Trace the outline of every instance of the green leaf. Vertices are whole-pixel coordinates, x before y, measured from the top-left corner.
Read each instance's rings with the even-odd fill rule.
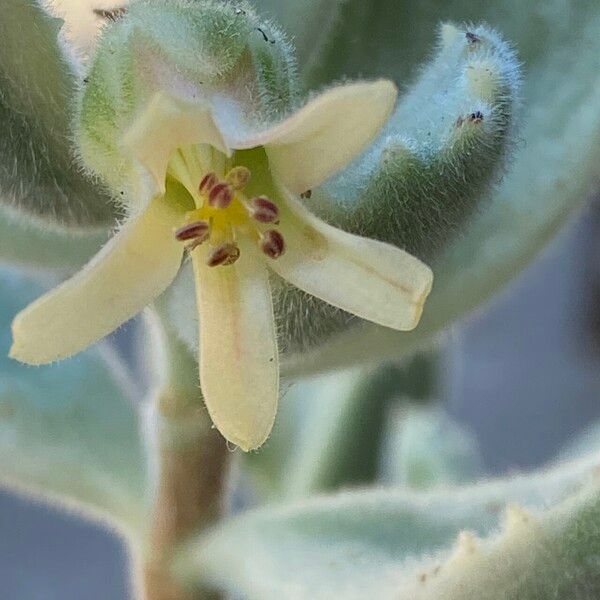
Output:
[[[286,370],[289,375],[319,371],[414,351],[451,323],[487,301],[522,270],[586,199],[597,176],[600,162],[600,74],[597,68],[597,59],[600,52],[600,4],[589,1],[560,3],[504,1],[480,3],[455,0],[442,3],[387,2],[383,0],[370,3],[349,2],[344,5],[357,17],[340,21],[342,25],[357,28],[346,30],[332,41],[332,55],[343,61],[346,75],[359,71],[366,76],[387,72],[395,75],[403,84],[414,76],[429,50],[427,36],[444,19],[485,19],[515,43],[523,60],[525,76],[522,92],[525,113],[524,128],[504,179],[461,235],[433,262],[434,286],[418,329],[407,334],[366,325],[333,339],[326,347],[287,363]],[[346,62],[344,58],[350,39],[354,49]],[[326,77],[337,77],[340,73],[336,66]]]
[[[0,262],[29,269],[41,269],[65,272],[80,268],[101,246],[108,239],[105,233],[69,234],[63,231],[49,229],[40,226],[34,222],[29,222],[5,207],[0,206]]]
[[[360,368],[298,382],[285,391],[281,400],[274,429],[267,442],[257,452],[241,457],[242,468],[250,475],[262,497],[273,498],[305,497],[315,492],[333,490],[346,486],[374,482],[379,476],[384,437],[391,407],[405,403],[406,399],[428,401],[433,394],[435,361],[426,355],[417,357],[403,365],[389,364],[374,368]]]
[[[59,32],[62,22],[50,16],[37,0],[4,0],[0,22],[0,203],[5,203],[42,222],[63,226],[106,226],[114,223],[115,211],[110,199],[97,184],[84,175],[73,156],[70,127],[77,76],[77,67],[59,41]]]
[[[372,597],[384,600],[450,599],[521,600],[555,598],[592,599],[600,590],[600,581],[597,576],[597,555],[600,548],[600,531],[596,521],[600,508],[600,494],[594,473],[597,459],[587,458],[548,472],[425,493],[390,490],[353,492],[245,513],[193,542],[182,554],[178,569],[187,582],[204,581],[249,600],[342,598],[350,600]],[[478,545],[475,536],[490,536],[487,542]],[[528,510],[543,511],[540,517],[529,516]],[[505,531],[497,536],[493,533],[505,522]],[[586,596],[582,590],[594,592]]]
[[[468,226],[501,173],[516,139],[516,123],[519,105],[520,70],[515,54],[497,32],[485,26],[459,27],[448,23],[441,28],[435,56],[423,68],[418,79],[402,97],[379,139],[360,158],[315,192],[310,205],[315,212],[344,230],[399,246],[428,263],[434,263]],[[351,328],[352,321],[345,315],[323,303],[313,302],[310,312],[312,337],[301,327],[294,326],[306,311],[306,300],[299,291],[286,291],[281,302],[285,316],[280,327],[283,340],[293,340],[283,347],[297,351],[329,340],[336,335]],[[432,30],[430,43],[434,46],[435,34]]]
[[[403,485],[422,489],[440,485],[459,484],[475,481],[483,472],[483,465],[476,440],[473,435],[460,424],[454,421],[441,406],[435,405],[397,407],[388,419],[388,426],[383,463],[383,479],[386,484]]]
[[[0,272],[2,292],[0,299],[0,455],[0,484],[51,499],[60,504],[66,504],[87,513],[99,514],[133,529],[141,526],[146,471],[143,443],[140,438],[138,415],[133,401],[118,383],[118,362],[103,359],[110,351],[106,346],[90,350],[75,358],[47,367],[31,368],[11,360],[6,356],[10,345],[10,323],[15,313],[40,292],[39,288],[11,271],[4,270]]]

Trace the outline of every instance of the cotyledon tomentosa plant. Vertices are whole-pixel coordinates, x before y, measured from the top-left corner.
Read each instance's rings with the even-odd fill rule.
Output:
[[[403,97],[377,142],[339,176],[312,193],[309,206],[331,223],[339,223],[346,230],[364,234],[405,248],[428,262],[440,256],[458,232],[463,229],[500,175],[515,140],[520,81],[517,61],[513,51],[495,32],[486,27],[463,27],[447,24],[442,27],[436,55],[408,94]],[[350,316],[275,281],[281,345],[285,355],[302,363],[302,357],[309,350],[336,339],[340,333],[362,329],[362,325]],[[172,315],[182,335],[192,348],[196,343],[191,331],[179,319],[189,313],[190,305],[185,308],[185,298],[191,295],[183,277],[171,291],[174,297]]]
[[[78,274],[19,314],[13,324],[14,343],[10,355],[30,364],[42,364],[74,354],[130,319],[170,285],[180,268],[186,244],[193,265],[201,320],[199,361],[202,392],[213,421],[228,440],[248,451],[261,445],[271,431],[278,401],[278,351],[267,266],[290,284],[365,319],[402,330],[415,328],[431,286],[431,272],[424,264],[397,247],[337,230],[309,213],[299,198],[354,158],[374,136],[392,110],[396,94],[394,86],[384,80],[333,87],[298,108],[295,93],[295,70],[290,48],[278,31],[260,24],[247,5],[234,7],[215,2],[153,2],[138,2],[104,33],[85,77],[76,120],[75,137],[83,163],[101,177],[126,209],[126,220],[103,250]]]
[[[407,134],[420,154],[427,148],[429,128],[408,125],[438,107],[432,94],[424,98],[418,86],[422,63],[429,58],[431,42],[426,33],[443,20],[488,21],[517,46],[526,72],[521,93],[525,108],[522,128],[507,171],[500,184],[489,189],[487,205],[482,203],[467,228],[430,261],[437,280],[419,329],[401,337],[374,327],[362,326],[303,357],[283,363],[283,371],[290,374],[329,368],[384,355],[391,357],[414,350],[443,327],[488,299],[490,295],[518,273],[587,197],[598,177],[600,127],[598,75],[595,66],[600,15],[597,2],[583,0],[568,4],[561,0],[521,2],[515,1],[476,3],[469,0],[452,0],[442,3],[410,3],[375,0],[371,2],[306,0],[295,3],[293,10],[271,0],[258,0],[259,5],[286,25],[299,14],[311,14],[297,26],[295,39],[299,50],[302,79],[309,89],[346,75],[378,76],[385,73],[400,85],[415,79],[418,83],[400,100],[393,123],[395,134]],[[377,143],[374,152],[365,154],[359,164],[365,179],[377,169]],[[569,84],[556,88],[556,72],[569,73]],[[437,98],[444,99],[445,83],[440,79]],[[313,24],[317,22],[323,25],[317,30]]]
[[[594,459],[580,466],[574,465],[531,482],[531,487],[543,488],[543,502],[520,482],[497,483],[490,489],[467,489],[451,496],[447,504],[430,497],[379,494],[315,501],[318,535],[311,538],[317,545],[302,546],[313,519],[313,505],[292,506],[280,512],[252,514],[217,530],[213,535],[198,541],[199,549],[184,560],[186,577],[241,591],[247,597],[327,598],[345,591],[393,598],[402,592],[404,597],[464,597],[465,590],[474,590],[484,598],[526,598],[549,594],[586,599],[594,597],[594,563],[581,557],[595,554],[594,489],[539,520],[518,509],[509,510],[509,523],[533,524],[533,528],[519,528],[517,537],[510,534],[481,554],[472,536],[463,534],[456,557],[418,568],[414,576],[404,561],[434,548],[446,548],[451,537],[461,528],[473,528],[485,536],[498,509],[508,500],[535,506],[553,504],[578,487],[593,471]],[[586,167],[575,168],[573,160],[562,160],[560,165],[578,175],[577,189],[565,194],[565,201],[545,208],[539,201],[539,187],[519,185],[530,192],[527,202],[491,194],[490,205],[482,203],[499,174],[513,140],[514,107],[517,84],[515,57],[489,28],[448,25],[442,29],[439,54],[400,104],[383,137],[342,175],[318,189],[304,202],[326,219],[345,229],[393,242],[432,262],[443,284],[426,326],[425,333],[431,333],[457,314],[455,294],[448,292],[447,280],[452,277],[458,287],[466,282],[458,303],[469,308],[538,247],[543,232],[550,229],[585,190],[591,171]],[[529,24],[525,11],[534,11],[533,31],[549,36],[547,61],[564,66],[573,55],[573,38],[586,39],[585,52],[593,52],[598,20],[591,3],[579,2],[572,7],[576,16],[563,19],[561,3],[531,3],[531,9],[514,8],[522,29],[505,28],[495,2],[489,8],[464,10],[460,2],[447,3],[442,11],[426,5],[411,8],[413,18],[434,17],[426,28],[415,27],[407,16],[408,2],[323,2],[309,0],[290,6],[282,1],[268,7],[292,16],[299,10],[308,18],[286,23],[300,45],[304,80],[309,86],[358,72],[376,76],[404,74],[402,65],[414,64],[415,55],[422,59],[425,42],[416,45],[414,35],[430,38],[438,20],[486,17],[520,43]],[[29,113],[11,97],[12,82],[39,82],[39,72],[27,70],[37,64],[56,67],[45,75],[60,74],[68,82],[87,77],[56,49],[57,24],[44,17],[35,2],[10,0],[3,33],[8,51],[1,55],[3,99],[13,145],[26,142],[37,121],[36,111],[43,108],[50,124],[57,108],[62,109],[69,93],[49,90],[47,98],[60,98],[64,102],[44,101],[44,96],[30,95]],[[327,353],[315,356],[312,368],[379,354],[386,348],[398,349],[398,339],[354,327],[362,343],[347,343],[355,333],[336,346],[335,337],[349,326],[347,314],[335,313],[284,288],[278,291],[278,306],[289,328],[281,330],[285,351],[319,347],[327,337],[335,340]],[[185,503],[178,504],[179,497],[199,499],[189,492],[195,479],[211,483],[199,475],[200,457],[169,448],[161,457],[163,463],[158,501],[173,502],[155,513],[156,532],[152,543],[164,548],[181,537],[181,531],[169,539],[168,514],[183,513],[186,530],[214,518],[214,506],[195,521]],[[528,52],[539,76],[531,82],[527,98],[545,99],[550,116],[556,104],[568,103],[572,114],[571,131],[579,133],[580,146],[590,151],[585,166],[594,155],[599,111],[593,78],[580,77],[572,86],[577,91],[557,102],[546,83],[556,81],[556,72],[532,51]],[[31,136],[33,165],[49,164],[57,169],[48,178],[74,211],[71,217],[60,217],[43,186],[29,188],[27,199],[33,201],[37,218],[82,225],[99,224],[98,216],[86,215],[85,204],[95,196],[75,196],[60,177],[65,168],[50,141],[43,147]],[[168,312],[183,337],[195,348],[193,337],[195,311],[185,309],[193,300],[193,294],[186,290],[184,273],[167,298]],[[98,506],[123,519],[108,487],[103,494],[88,492],[99,489],[95,481],[79,501]],[[36,30],[35,44],[26,45],[40,63],[20,51],[21,62],[11,61],[23,28],[11,26],[26,19],[39,27],[24,29],[26,33]],[[258,23],[254,33],[266,57],[273,56],[271,41],[282,44],[267,23]],[[420,515],[421,530],[410,536],[414,547],[407,543],[401,532],[388,530],[391,521],[401,527],[415,522],[415,514]],[[36,183],[31,172],[7,169],[3,172],[14,191],[24,181]],[[291,573],[276,565],[286,540],[299,553],[287,555]],[[135,510],[126,510],[134,536],[147,536]],[[194,394],[196,388],[181,376],[184,361],[180,359],[176,390]],[[496,579],[483,577],[496,557],[508,566]],[[48,127],[41,132],[50,140],[53,133],[65,144],[64,129]],[[305,353],[300,351],[293,370],[306,369]],[[569,578],[547,576],[562,572],[552,565],[568,565]],[[527,172],[526,154],[519,150],[517,167]],[[273,92],[283,82],[265,71]],[[177,437],[177,446],[182,446],[181,431],[171,425],[166,428]],[[206,438],[196,438],[191,438],[198,447],[213,447]],[[482,210],[469,226],[469,215],[478,205]],[[384,67],[376,61],[391,54],[394,60]],[[173,356],[186,354],[172,339]],[[10,238],[1,238],[8,252],[15,251]],[[264,548],[246,544],[246,540],[264,540]],[[17,195],[2,196],[18,209]],[[172,397],[162,398],[161,408],[172,407]],[[380,38],[386,41],[387,52],[376,46]],[[527,555],[529,572],[525,577],[522,562]],[[525,42],[518,47],[530,51],[534,44]],[[33,251],[23,262],[39,260]],[[180,482],[169,481],[174,472],[180,474]],[[240,549],[241,562],[233,555],[232,548]],[[432,514],[431,528],[421,517]],[[408,40],[406,51],[398,52],[403,40]],[[70,482],[62,482],[59,493],[64,493]],[[553,122],[564,125],[563,112]],[[37,232],[32,229],[30,243],[37,241]],[[247,14],[252,14],[248,8],[231,6]],[[584,27],[573,34],[574,25],[584,23]],[[313,21],[323,25],[318,30],[310,26]],[[184,44],[180,40],[172,39],[175,48]],[[175,597],[158,591],[155,597]],[[44,147],[48,156],[34,153]],[[456,241],[455,233],[462,230],[462,239]],[[418,329],[408,340],[421,337]],[[347,579],[351,569],[358,579]],[[487,260],[476,261],[477,251]],[[353,39],[354,49],[343,45]],[[193,470],[180,469],[189,462]],[[348,518],[343,518],[344,507],[348,507]],[[357,556],[363,557],[360,566],[355,563]],[[276,544],[269,547],[271,533]],[[449,515],[445,523],[438,515]],[[324,573],[318,565],[329,565]],[[411,22],[411,31],[402,29]],[[574,70],[573,79],[583,70]],[[517,211],[520,201],[525,208]],[[293,537],[300,530],[300,540]],[[209,460],[206,452],[200,459]],[[74,208],[83,205],[81,213]]]
[[[413,93],[413,97],[429,96],[430,106],[411,115],[411,127],[426,139],[413,142],[409,134],[396,134],[391,123],[384,144],[379,143],[371,153],[381,166],[364,184],[365,167],[357,163],[340,178],[344,187],[337,197],[344,198],[343,205],[318,190],[310,206],[333,223],[340,223],[344,229],[388,241],[422,255],[427,261],[438,254],[470,215],[500,171],[514,136],[514,110],[518,88],[515,57],[494,32],[484,28],[458,28],[448,24],[442,31],[439,55],[424,75]],[[312,348],[346,330],[356,328],[346,312],[333,309],[274,280],[280,347],[285,356]],[[294,72],[291,50],[284,42],[256,24],[252,45],[263,107],[271,119],[287,107],[288,112],[294,100]],[[106,99],[98,96],[96,79],[102,77],[102,69],[110,71],[111,60],[117,65],[124,60],[110,45],[110,30],[103,42],[104,56],[96,59],[91,73],[85,76],[85,103],[95,115],[95,122],[89,125],[92,141],[105,124],[99,114]],[[193,349],[198,346],[194,333],[195,310],[188,312],[196,296],[187,286],[193,277],[180,277],[181,285],[173,288],[174,300],[167,311]],[[118,150],[96,145],[86,158],[96,172],[110,182],[118,200],[144,193],[125,189],[108,157]],[[336,148],[331,154],[338,157],[333,168],[339,168],[352,154]],[[136,310],[129,305],[125,313],[104,328],[109,330]],[[125,104],[111,110],[133,111],[126,104],[131,95],[124,83]],[[80,346],[102,335],[99,331],[81,336]],[[219,59],[226,62],[218,68],[227,69],[226,59],[233,61],[231,46]],[[346,302],[332,301],[351,312],[356,310],[347,300],[354,294],[347,294]],[[136,33],[135,44],[144,44],[138,40],[157,35],[149,31],[143,34]],[[181,61],[183,42],[169,51]],[[261,141],[248,138],[241,145],[255,145]],[[71,322],[70,332],[77,337],[79,328]],[[30,356],[31,361],[46,360],[54,355],[50,353],[44,358]],[[268,433],[268,425],[256,425],[264,433]],[[231,438],[244,445],[239,435],[231,434]],[[238,7],[238,17],[250,12]],[[261,394],[265,406],[274,403]],[[194,31],[195,36],[208,36],[207,32]],[[151,296],[163,286],[159,286],[147,295]],[[35,341],[38,354],[42,346]],[[93,320],[86,319],[88,329]],[[82,147],[85,162],[85,142]]]

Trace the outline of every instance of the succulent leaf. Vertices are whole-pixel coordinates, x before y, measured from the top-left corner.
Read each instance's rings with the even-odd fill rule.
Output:
[[[382,478],[386,485],[399,485],[422,489],[443,485],[459,484],[473,482],[483,473],[483,464],[476,439],[466,428],[452,419],[438,403],[424,406],[397,406],[387,420],[387,434],[383,450],[383,469]]]
[[[202,581],[243,596],[246,600],[280,598],[325,600],[336,596],[356,600],[372,596],[384,600],[418,600],[482,598],[492,600],[547,598],[572,598],[580,600],[596,597],[599,587],[596,559],[600,537],[597,524],[599,495],[596,470],[598,458],[590,457],[537,474],[524,475],[462,488],[443,488],[430,492],[383,490],[343,493],[328,497],[318,497],[294,504],[248,512],[214,529],[192,543],[180,560],[179,571],[190,583]]]
[[[394,409],[410,402],[427,402],[431,397],[434,366],[427,357],[418,356],[405,365],[388,364],[375,368],[356,368],[342,373],[338,372],[295,383],[283,394],[274,430],[264,446],[257,452],[242,457],[242,467],[254,483],[260,496],[271,499],[306,497],[313,493],[373,482],[378,478],[386,423]]]
[[[0,202],[13,207],[23,214],[44,224],[57,226],[98,227],[113,224],[115,216],[114,207],[100,186],[83,174],[74,157],[71,142],[70,120],[72,116],[77,76],[77,67],[59,39],[61,21],[50,16],[37,0],[6,0],[2,7],[2,18],[0,22],[0,37],[2,44],[0,55]]]
[[[339,0],[253,0],[253,4],[266,16],[273,19],[282,26],[284,30],[293,35],[299,63],[304,71],[308,71],[315,60],[319,60],[323,45],[329,44],[330,37],[338,25],[337,21],[340,17],[340,9],[343,2]]]
[[[524,124],[502,182],[490,191],[467,227],[432,262],[435,284],[419,327],[415,332],[400,336],[372,326],[360,327],[334,340],[327,347],[287,364],[288,374],[322,371],[348,364],[411,352],[427,343],[450,323],[490,299],[495,292],[518,274],[586,199],[597,177],[600,152],[600,85],[596,66],[599,49],[600,11],[598,3],[583,0],[572,4],[557,2],[495,2],[479,3],[456,0],[439,4],[392,3],[383,0],[369,3],[345,2],[344,18],[337,21],[339,28],[330,42],[330,63],[322,56],[323,72],[315,80],[320,85],[345,73],[361,73],[367,76],[393,72],[399,82],[414,77],[419,64],[428,53],[425,33],[442,20],[457,17],[478,21],[484,19],[499,29],[518,49],[525,73],[521,95],[524,107]]]
[[[47,228],[35,222],[29,222],[16,212],[6,207],[0,206],[0,263],[37,271],[41,269],[64,273],[70,272],[83,266],[92,255],[96,253],[106,240],[106,234],[101,232],[90,232],[86,235]]]
[[[502,172],[515,141],[520,82],[518,64],[514,52],[495,32],[484,26],[462,28],[447,23],[441,28],[438,52],[399,103],[382,136],[365,154],[313,195],[310,206],[325,218],[349,231],[397,245],[431,264],[443,258],[452,242],[468,228],[474,214],[482,207],[491,188]],[[295,313],[304,310],[308,299],[293,290],[283,289],[281,295],[281,312],[287,316],[280,324],[288,353],[304,351],[350,328],[348,316],[321,303],[311,302],[312,322],[310,330],[296,325]],[[418,331],[410,337],[420,336]]]
[[[87,515],[99,516],[119,523],[130,529],[137,529],[142,525],[146,470],[143,445],[140,439],[138,417],[133,400],[116,380],[115,361],[109,365],[103,357],[110,357],[110,350],[105,346],[103,353],[95,350],[62,364],[33,369],[6,358],[10,341],[10,320],[21,306],[39,292],[38,287],[12,271],[4,269],[0,274],[3,292],[0,322],[0,450],[3,458],[0,468],[0,485],[43,497]]]

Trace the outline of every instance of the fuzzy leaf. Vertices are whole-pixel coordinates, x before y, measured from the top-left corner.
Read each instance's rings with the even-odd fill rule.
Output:
[[[483,471],[483,465],[476,440],[472,434],[448,415],[441,406],[435,405],[397,407],[388,418],[388,427],[383,456],[383,479],[386,484],[402,485],[422,489],[441,485],[458,484],[474,481]]]
[[[241,596],[246,600],[274,598],[327,600],[331,598],[415,600],[453,599],[520,600],[538,598],[561,598],[592,599],[599,590],[596,562],[600,541],[597,519],[600,494],[594,470],[599,461],[589,458],[545,473],[483,483],[476,486],[421,493],[386,490],[347,493],[309,500],[298,504],[246,513],[200,538],[183,555],[178,569],[190,581],[203,580]],[[492,535],[505,520],[505,532],[487,541],[481,554],[475,552],[472,535],[462,533],[457,549],[452,549],[461,531],[469,530],[480,536]],[[540,510],[559,505],[530,520],[526,510]],[[574,500],[559,504],[574,493],[582,494]],[[593,485],[593,496],[584,490]],[[568,595],[569,585],[575,595]]]
[[[4,0],[0,22],[0,202],[7,204],[38,220],[61,226],[104,226],[114,223],[114,208],[108,196],[92,181],[83,175],[73,156],[70,137],[70,125],[77,78],[76,66],[59,41],[60,20],[50,16],[36,0]]]
[[[381,137],[366,153],[313,195],[309,206],[342,229],[399,246],[430,264],[442,256],[459,233],[465,230],[501,172],[515,139],[515,126],[520,82],[518,64],[514,53],[496,32],[483,26],[465,28],[447,24],[442,27],[436,55],[402,98]],[[291,340],[285,348],[300,352],[314,345],[332,340],[342,332],[352,329],[348,315],[335,311],[323,303],[311,302],[312,336],[302,327],[295,327],[295,313],[306,310],[307,300],[299,292],[286,290],[280,303],[287,318],[282,325],[282,338]]]
[[[83,266],[92,255],[96,253],[106,240],[106,234],[96,232],[92,233],[72,235],[66,232],[52,229],[48,229],[34,222],[29,222],[13,211],[4,207],[0,206],[0,262],[24,268],[37,270],[42,269],[64,272],[74,270]]]
[[[312,493],[333,490],[346,486],[374,482],[378,477],[384,435],[391,406],[405,403],[406,396],[415,401],[429,399],[432,393],[433,365],[426,357],[417,357],[405,365],[390,364],[375,368],[360,368],[302,381],[291,386],[281,400],[274,430],[264,446],[255,453],[243,456],[242,464],[256,484],[260,495],[272,498],[306,497]]]
[[[107,347],[101,352],[95,349],[61,364],[37,368],[27,367],[7,358],[10,341],[10,322],[15,313],[40,290],[10,270],[2,270],[0,277],[2,288],[0,319],[0,438],[0,484],[44,497],[48,495],[57,502],[114,519],[133,529],[141,525],[145,473],[144,452],[138,429],[137,412],[132,401],[117,382],[116,363],[110,366],[101,356],[109,356]]]
[[[559,453],[559,459],[566,460],[570,460],[578,456],[586,454],[596,453],[600,451],[600,421],[595,421],[587,427],[581,432],[566,443]]]
[[[526,75],[522,91],[525,116],[525,125],[504,179],[464,232],[433,261],[435,283],[418,330],[402,335],[373,326],[357,327],[355,331],[332,339],[329,346],[288,365],[288,373],[311,372],[411,351],[423,345],[447,325],[486,301],[526,265],[585,200],[597,175],[600,162],[600,76],[597,69],[597,58],[600,51],[600,4],[583,0],[574,3],[518,2],[465,2],[461,0],[421,4],[379,1],[369,3],[348,2],[339,33],[331,42],[331,56],[344,64],[329,70],[323,80],[339,76],[342,68],[346,74],[360,72],[367,76],[387,72],[404,81],[414,76],[428,52],[427,34],[443,19],[486,19],[517,45]]]

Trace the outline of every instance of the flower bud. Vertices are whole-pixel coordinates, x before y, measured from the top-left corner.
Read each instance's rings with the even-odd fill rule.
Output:
[[[296,89],[293,52],[281,34],[270,25],[261,22],[250,6],[206,0],[191,2],[168,2],[164,0],[146,0],[131,4],[121,18],[106,25],[89,64],[78,98],[75,138],[82,162],[126,203],[139,198],[144,175],[124,140],[139,116],[161,95],[198,110],[208,108],[213,116],[219,113],[219,102],[233,102],[238,106],[240,115],[251,115],[266,124],[289,111],[296,103],[291,90]],[[234,168],[232,187],[247,184],[246,174]],[[154,123],[166,121],[169,114],[157,114]]]

